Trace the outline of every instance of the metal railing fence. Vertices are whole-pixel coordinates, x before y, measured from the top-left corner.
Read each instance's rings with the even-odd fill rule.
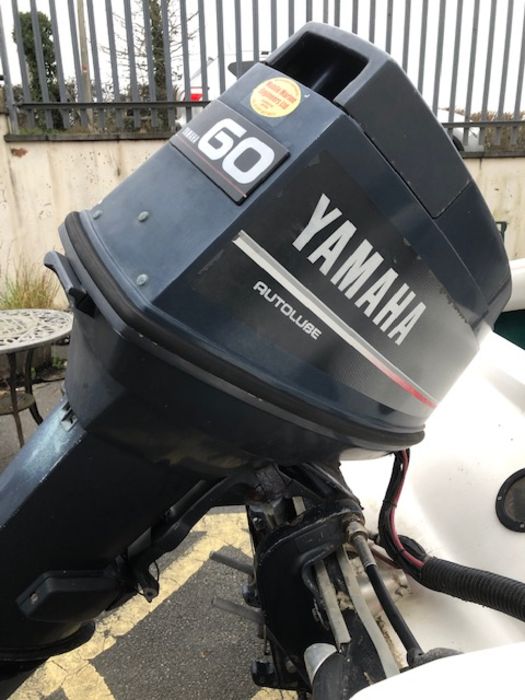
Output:
[[[3,75],[5,100],[12,134],[29,138],[94,138],[132,135],[145,137],[172,132],[231,84],[249,61],[259,61],[306,21],[314,20],[341,26],[379,45],[397,59],[440,120],[464,150],[504,151],[525,150],[525,129],[522,102],[525,54],[525,0],[301,0],[2,0],[0,7],[0,59]]]

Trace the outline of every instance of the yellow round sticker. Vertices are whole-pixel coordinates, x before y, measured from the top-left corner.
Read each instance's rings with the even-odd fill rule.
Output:
[[[288,78],[282,77],[276,77],[267,80],[257,86],[251,94],[250,103],[251,108],[257,113],[263,116],[273,118],[282,117],[288,115],[295,110],[300,103],[301,99],[301,88],[296,82]]]

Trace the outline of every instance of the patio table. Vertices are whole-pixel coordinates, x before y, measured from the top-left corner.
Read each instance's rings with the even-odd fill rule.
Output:
[[[9,363],[9,395],[0,398],[0,415],[13,414],[16,426],[20,447],[25,443],[19,414],[21,410],[29,409],[36,423],[40,424],[43,420],[40,414],[33,394],[32,381],[32,365],[33,351],[37,348],[51,344],[60,340],[69,335],[72,327],[72,315],[68,312],[46,309],[10,309],[0,311],[0,355],[6,355]],[[16,355],[26,351],[23,373],[24,385],[24,393],[16,393],[16,372],[17,368]]]

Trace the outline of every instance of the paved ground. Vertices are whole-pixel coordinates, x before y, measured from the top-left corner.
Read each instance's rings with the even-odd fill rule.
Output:
[[[14,421],[12,416],[0,416],[0,471],[3,469],[19,449],[19,445]],[[61,398],[61,382],[51,382],[35,385],[35,395],[38,407],[43,417],[45,417]],[[27,439],[33,433],[36,428],[35,423],[32,418],[30,412],[26,410],[20,414],[24,435]]]
[[[189,536],[181,549],[161,562],[161,595],[150,605],[138,596],[120,609],[102,619],[92,640],[78,650],[50,660],[12,696],[12,700],[145,700],[204,700],[220,698],[235,700],[291,698],[296,696],[256,689],[248,673],[252,659],[263,656],[262,642],[257,639],[254,625],[216,610],[210,605],[213,597],[220,596],[239,602],[243,575],[208,560],[210,552],[224,548],[230,554],[246,559],[250,551],[243,512],[215,512],[203,519]],[[0,470],[18,450],[13,419],[0,416]],[[55,383],[36,386],[37,403],[44,416],[60,398],[60,385]],[[28,411],[22,418],[26,437],[35,429]]]

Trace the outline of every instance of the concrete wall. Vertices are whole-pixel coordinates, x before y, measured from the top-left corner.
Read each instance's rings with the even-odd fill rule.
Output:
[[[47,250],[60,247],[57,231],[58,226],[69,211],[91,207],[158,149],[162,142],[150,140],[133,141],[59,142],[5,142],[3,137],[7,129],[5,115],[0,115],[0,282],[9,269],[23,259],[40,264]],[[466,159],[466,164],[480,187],[496,220],[506,221],[508,225],[505,236],[508,253],[511,258],[525,257],[525,158],[487,159]]]
[[[507,226],[504,236],[507,253],[511,259],[525,258],[525,157],[465,159],[465,163],[481,191],[496,221],[506,222]]]
[[[5,274],[22,259],[40,264],[46,251],[60,247],[57,228],[69,212],[91,207],[148,158],[162,143],[158,141],[144,140],[137,141],[45,142],[6,142],[3,137],[7,130],[6,117],[0,114],[0,283]]]

